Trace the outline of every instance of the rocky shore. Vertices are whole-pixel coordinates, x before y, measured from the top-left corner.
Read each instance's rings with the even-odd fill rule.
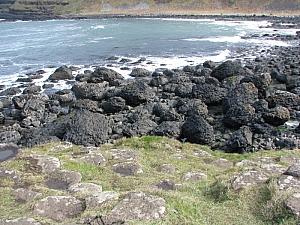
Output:
[[[299,147],[300,129],[297,122],[300,118],[300,63],[298,42],[298,36],[268,35],[259,38],[290,41],[295,45],[291,47],[275,47],[255,53],[256,59],[247,59],[243,53],[249,50],[241,50],[241,55],[221,63],[207,61],[200,65],[194,66],[186,66],[182,69],[158,69],[152,72],[138,66],[144,59],[139,60],[130,75],[134,79],[124,80],[122,75],[110,68],[99,66],[92,71],[88,70],[75,76],[74,72],[79,68],[62,66],[47,78],[50,83],[44,85],[42,90],[49,90],[41,93],[42,87],[35,85],[34,80],[43,76],[43,71],[38,71],[30,74],[25,78],[19,78],[16,82],[20,83],[20,88],[10,88],[2,91],[0,105],[1,109],[0,118],[1,125],[0,134],[1,143],[13,143],[18,145],[31,147],[41,143],[65,141],[84,146],[97,146],[123,138],[150,135],[165,136],[194,143],[208,145],[215,149],[227,152],[247,153],[268,149],[294,149]],[[54,83],[63,80],[72,84],[72,88],[54,92],[50,91]],[[128,62],[125,57],[111,59],[124,64],[125,69]],[[283,25],[282,21],[278,21],[274,26]],[[284,25],[298,27],[297,23]]]

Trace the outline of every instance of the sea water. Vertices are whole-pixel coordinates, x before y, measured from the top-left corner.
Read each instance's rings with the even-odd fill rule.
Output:
[[[290,44],[281,41],[267,40],[259,38],[242,38],[254,35],[258,37],[264,34],[286,34],[295,35],[297,31],[292,29],[275,31],[271,28],[264,28],[270,24],[266,21],[219,21],[212,19],[148,19],[126,18],[120,19],[78,20],[65,20],[0,22],[0,82],[7,87],[20,85],[15,82],[18,77],[26,77],[25,74],[39,70],[45,70],[44,78],[35,82],[44,82],[56,68],[63,65],[81,67],[80,73],[86,69],[92,69],[96,66],[106,66],[119,72],[127,79],[133,67],[143,67],[151,71],[160,68],[178,68],[188,65],[197,65],[207,60],[212,60],[216,62],[220,62],[233,55],[240,49],[249,48],[264,49],[274,45],[285,46]],[[119,62],[123,57],[132,60],[126,64],[127,70],[121,69],[125,65]],[[143,62],[137,65],[133,63],[141,58],[146,58]],[[118,60],[107,60],[114,55]],[[65,83],[60,83],[61,88],[64,88]]]

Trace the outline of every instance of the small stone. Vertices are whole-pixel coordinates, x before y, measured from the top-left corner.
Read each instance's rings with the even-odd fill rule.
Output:
[[[242,160],[242,161],[235,164],[235,166],[243,167],[252,166],[257,166],[258,164],[254,162],[247,160]]]

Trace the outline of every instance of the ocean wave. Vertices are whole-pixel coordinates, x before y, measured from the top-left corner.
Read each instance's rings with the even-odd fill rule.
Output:
[[[93,26],[90,28],[95,29],[104,29],[106,27],[103,25],[95,25],[97,26]]]

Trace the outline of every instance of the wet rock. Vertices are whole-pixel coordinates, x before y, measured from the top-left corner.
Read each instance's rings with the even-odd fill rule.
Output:
[[[204,174],[199,172],[185,172],[187,173],[183,173],[180,178],[180,180],[191,181],[201,180],[205,178],[206,178],[208,177]]]
[[[0,92],[0,96],[13,96],[22,92],[19,88],[14,87],[10,87],[12,88],[9,88],[5,90]]]
[[[119,163],[112,166],[112,170],[116,173],[118,173],[122,175],[128,176],[132,176],[143,173],[142,167],[137,163],[135,162],[122,162],[124,163]]]
[[[110,82],[108,83],[112,86],[118,86],[120,82],[124,79],[122,75],[115,71],[114,70],[103,67],[97,67],[93,73],[91,75],[88,80],[88,82],[95,83],[101,83],[105,81]]]
[[[112,201],[118,200],[119,199],[119,195],[115,192],[111,191],[107,191],[105,192],[99,192],[92,195],[86,197],[85,199],[86,209],[90,209],[90,208],[102,206]]]
[[[43,217],[49,218],[57,222],[62,222],[72,218],[74,218],[80,215],[83,211],[83,206],[81,202],[75,198],[74,197],[66,196],[49,196],[37,202],[34,206],[33,213],[39,215]]]
[[[35,94],[41,92],[41,87],[42,86],[32,85],[28,87],[23,90],[23,94]]]
[[[264,174],[260,172],[253,170],[249,170],[251,171],[244,171],[236,175],[231,181],[231,185],[234,190],[239,190],[245,187],[245,186],[249,186],[252,185],[266,182],[269,178]]]
[[[16,198],[18,202],[25,203],[33,200],[38,197],[41,197],[42,195],[42,193],[37,192],[22,188],[18,188],[20,189],[13,190],[12,195]]]
[[[10,144],[0,144],[0,162],[2,162],[13,158],[18,154],[20,153],[20,150],[18,146]]]
[[[196,115],[192,115],[194,116],[189,117],[183,125],[182,128],[182,137],[186,137],[189,142],[200,144],[209,144],[213,142],[215,140],[214,131],[213,127],[204,120],[203,117]]]
[[[45,182],[45,184],[48,188],[58,190],[66,190],[71,186],[80,182],[82,177],[80,173],[74,171],[62,170],[56,170],[53,172],[49,173]]]
[[[151,72],[146,69],[142,68],[134,68],[130,74],[129,75],[129,76],[134,77],[149,77],[151,74]]]
[[[48,79],[51,81],[60,80],[69,80],[73,79],[72,70],[68,68],[68,67],[64,65],[65,66],[62,66],[56,69],[54,73],[50,75]]]
[[[110,214],[112,216],[119,218],[133,220],[153,220],[163,218],[166,208],[164,199],[151,195],[146,194],[142,192],[130,192],[114,207]]]

